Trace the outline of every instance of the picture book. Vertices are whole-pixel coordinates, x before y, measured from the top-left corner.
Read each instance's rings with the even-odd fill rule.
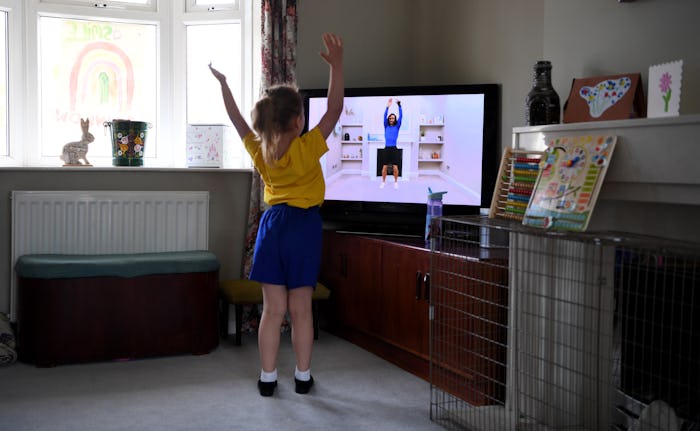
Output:
[[[551,138],[547,143],[547,148],[540,164],[540,171],[523,219],[523,224],[550,229],[573,231],[585,231],[587,227],[594,207],[617,140],[617,136],[588,136]]]

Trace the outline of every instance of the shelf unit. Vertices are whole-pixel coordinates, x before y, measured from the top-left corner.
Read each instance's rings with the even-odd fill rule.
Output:
[[[363,159],[364,150],[363,131],[364,133],[363,125],[358,123],[347,123],[345,124],[341,124],[341,145],[340,160],[345,168],[349,168],[360,169]],[[348,139],[345,138],[347,134]]]
[[[697,143],[700,132],[700,115],[682,115],[677,117],[649,118],[540,126],[520,127],[513,128],[513,149],[544,151],[548,140],[563,137],[579,136],[614,135],[618,137],[618,142],[588,228],[590,230],[612,230],[646,234],[689,241],[700,242],[700,224],[696,223],[700,215],[700,171],[695,166],[700,154],[700,147]]]
[[[419,128],[418,164],[425,168],[433,168],[439,171],[443,163],[444,133],[444,123],[420,123]]]

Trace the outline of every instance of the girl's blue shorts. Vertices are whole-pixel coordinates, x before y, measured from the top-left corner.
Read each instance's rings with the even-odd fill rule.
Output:
[[[285,204],[277,204],[265,211],[261,218],[254,251],[253,263],[249,278],[267,284],[283,285],[290,289],[306,286],[315,288],[320,267],[322,243],[322,222],[318,206],[305,209],[289,206]]]

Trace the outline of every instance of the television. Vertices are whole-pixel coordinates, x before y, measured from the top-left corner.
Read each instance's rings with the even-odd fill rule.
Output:
[[[478,214],[480,208],[489,208],[500,161],[500,88],[498,84],[478,84],[473,85],[415,86],[358,88],[346,88],[343,111],[337,125],[327,140],[329,151],[320,159],[326,184],[325,202],[320,208],[327,229],[393,235],[424,236],[428,194],[442,192],[443,215]],[[397,101],[401,101],[402,116],[397,140],[398,158],[387,165],[386,183],[382,186],[382,170],[385,163],[384,115],[390,98],[389,114],[400,115]],[[307,130],[317,125],[327,106],[327,89],[302,89]],[[394,166],[398,167],[395,186]]]

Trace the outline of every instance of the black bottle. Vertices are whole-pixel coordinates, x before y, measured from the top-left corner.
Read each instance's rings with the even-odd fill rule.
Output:
[[[538,61],[534,67],[533,86],[532,90],[528,93],[526,100],[526,124],[530,126],[552,124],[558,124],[560,121],[560,103],[558,95],[552,86],[551,81],[551,62],[547,61]]]

